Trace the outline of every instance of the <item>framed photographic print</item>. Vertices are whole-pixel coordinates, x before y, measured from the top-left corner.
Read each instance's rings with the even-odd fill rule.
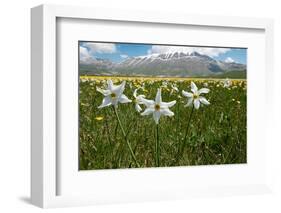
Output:
[[[273,104],[273,100],[269,93],[273,76],[272,49],[272,21],[268,19],[204,16],[152,13],[140,11],[106,11],[102,9],[44,5],[32,9],[32,163],[31,197],[34,204],[43,207],[85,205],[103,203],[132,202],[185,198],[186,197],[262,193],[270,191],[270,166],[269,162],[271,115],[267,112]]]
[[[247,85],[246,75],[247,71],[247,48],[181,46],[127,43],[118,43],[79,41],[79,170],[126,168],[138,168],[205,165],[247,163],[246,141]]]

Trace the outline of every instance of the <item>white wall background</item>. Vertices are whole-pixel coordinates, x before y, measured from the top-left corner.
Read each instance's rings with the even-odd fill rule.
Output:
[[[279,1],[269,0],[252,1],[240,0],[231,1],[219,0],[175,0],[171,1],[157,0],[143,0],[139,1],[127,0],[81,0],[77,2],[73,0],[40,1],[36,0],[7,0],[1,2],[0,11],[0,24],[1,29],[0,38],[0,92],[1,96],[0,109],[0,170],[0,212],[36,212],[41,210],[29,204],[30,152],[30,111],[30,37],[30,8],[43,3],[67,4],[85,6],[95,6],[116,8],[174,12],[184,12],[194,14],[208,14],[275,18],[275,83],[275,90],[270,93],[276,97],[275,114],[276,127],[275,141],[272,145],[273,149],[273,156],[272,167],[274,171],[274,193],[271,195],[249,196],[203,199],[193,199],[189,200],[151,203],[127,204],[73,208],[66,211],[71,212],[81,211],[86,212],[166,212],[236,212],[280,212],[281,208],[280,202],[281,198],[281,165],[277,162],[281,162],[281,141],[279,134],[281,124],[279,124],[280,114],[281,84],[279,85],[281,78],[281,17]],[[46,211],[59,212],[67,209],[56,209]]]

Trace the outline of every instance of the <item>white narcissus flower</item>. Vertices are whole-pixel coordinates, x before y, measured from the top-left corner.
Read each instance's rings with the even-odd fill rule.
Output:
[[[173,94],[174,92],[177,93],[179,92],[179,90],[176,85],[172,84],[171,87],[172,88],[170,94]]]
[[[177,93],[179,90],[176,85],[172,85],[172,89],[176,91]]]
[[[228,88],[232,85],[231,79],[230,81],[228,78],[224,80],[223,83],[223,87]]]
[[[101,93],[105,96],[103,99],[102,104],[97,108],[101,108],[106,107],[112,105],[115,107],[119,106],[118,105],[118,103],[127,103],[131,102],[126,95],[123,94],[125,87],[126,82],[124,81],[119,85],[114,85],[112,81],[113,80],[108,80],[107,83],[107,87],[106,89],[102,89],[97,87],[97,91]]]
[[[137,112],[141,112],[142,111],[142,107],[141,109],[140,104],[144,104],[142,100],[145,98],[145,95],[137,95],[137,92],[139,88],[137,88],[136,90],[135,88],[133,95],[135,99],[134,101],[135,103],[135,108]]]
[[[207,99],[199,95],[206,93],[205,94],[209,92],[210,90],[207,88],[202,88],[198,90],[198,89],[195,83],[193,82],[191,82],[191,89],[192,93],[184,91],[184,89],[182,92],[183,96],[187,97],[188,99],[188,101],[185,107],[190,106],[193,104],[194,104],[195,109],[199,109],[200,105],[200,103],[207,105],[211,104],[207,101]]]
[[[162,83],[162,87],[166,88],[168,85],[168,83],[165,79]]]
[[[147,107],[143,113],[140,114],[143,115],[148,115],[153,114],[153,117],[157,125],[158,123],[159,125],[159,120],[161,116],[161,115],[168,116],[173,116],[174,114],[169,108],[176,104],[176,102],[175,100],[170,102],[162,102],[161,91],[161,89],[158,89],[155,100],[148,100],[143,98],[142,101],[146,106]]]

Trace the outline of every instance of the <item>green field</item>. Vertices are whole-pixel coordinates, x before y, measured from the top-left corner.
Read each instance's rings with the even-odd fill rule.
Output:
[[[223,79],[185,79],[173,78],[169,79],[155,78],[112,78],[116,86],[126,79],[124,94],[130,99],[134,100],[133,93],[136,88],[140,88],[138,94],[143,94],[148,99],[154,100],[158,89],[161,88],[163,101],[168,102],[176,100],[176,104],[169,109],[175,114],[173,117],[161,116],[157,131],[157,126],[152,115],[143,116],[135,110],[135,103],[119,103],[116,111],[120,119],[120,124],[116,116],[114,107],[110,106],[99,109],[104,97],[96,88],[106,89],[108,77],[96,77],[86,78],[81,77],[79,85],[79,144],[80,170],[124,168],[149,167],[183,166],[196,165],[231,164],[247,163],[247,146],[246,103],[247,85],[246,80],[231,80],[231,86],[224,86]],[[199,89],[204,87],[210,90],[208,94],[201,94],[211,103],[207,105],[201,104],[199,110],[192,107],[184,107],[188,99],[182,95],[182,90],[190,91],[191,80],[195,83]],[[146,105],[140,105],[144,111]],[[179,91],[174,90],[173,87],[177,87]],[[156,160],[158,156],[159,166]],[[125,137],[122,131],[123,126]],[[132,150],[128,147],[128,142]],[[132,151],[136,159],[132,155]]]

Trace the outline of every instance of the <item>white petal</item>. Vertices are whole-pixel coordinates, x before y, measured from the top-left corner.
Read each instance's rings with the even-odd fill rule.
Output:
[[[191,90],[194,94],[195,93],[199,90],[198,89],[195,83],[193,82],[191,82]]]
[[[125,88],[126,82],[127,81],[123,81],[121,84],[121,93],[123,93]]]
[[[161,93],[161,89],[159,88],[156,95],[155,102],[155,103],[160,104],[162,101]]]
[[[133,93],[133,95],[136,99],[137,95],[137,90],[139,89],[135,89]]]
[[[155,111],[153,107],[148,107],[150,108],[146,108],[144,112],[141,113],[142,116],[147,115],[149,115]]]
[[[141,112],[142,110],[142,109],[139,104],[135,104],[135,108],[137,112]]]
[[[152,106],[150,105],[155,105],[155,101],[146,99],[145,98],[141,98],[142,103],[144,104],[148,107]]]
[[[139,104],[144,104],[142,100],[146,97],[144,95],[140,95],[136,97],[136,102]]]
[[[113,92],[118,96],[120,96],[123,92],[124,91],[126,82],[124,81],[120,84],[121,85],[113,86],[112,92]]]
[[[200,105],[200,103],[199,99],[195,99],[194,101],[194,105],[195,109],[199,109]]]
[[[118,100],[120,103],[124,103],[133,102],[129,99],[128,98],[126,95],[122,94],[119,98]]]
[[[172,87],[177,93],[179,90],[176,86],[172,86]]]
[[[107,96],[111,94],[110,90],[104,90],[98,87],[97,86],[96,90],[105,96]]]
[[[199,97],[200,102],[206,105],[207,105],[211,104],[207,101],[207,99],[203,97]]]
[[[159,121],[161,114],[159,111],[154,111],[153,116],[154,119],[156,124],[159,124]]]
[[[108,88],[109,90],[113,90],[113,83],[111,79],[109,79],[108,81],[107,79]]]
[[[118,104],[118,98],[110,98],[111,100],[112,106],[113,104],[116,108]]]
[[[189,98],[186,105],[183,106],[186,107],[187,107],[192,105],[193,99],[194,98]]]
[[[108,106],[109,106],[113,103],[112,102],[110,97],[104,97],[102,103],[98,108],[102,108]]]
[[[173,116],[174,114],[171,110],[167,108],[164,108],[160,110],[160,113],[166,116]]]
[[[187,92],[183,90],[182,93],[183,96],[191,98],[192,96],[193,98],[193,94],[189,92]]]
[[[176,103],[175,99],[174,101],[168,102],[163,102],[159,105],[162,106],[167,107],[171,107],[175,105]]]
[[[201,88],[201,90],[200,88],[198,92],[199,94],[199,95],[203,93],[208,93],[210,90],[207,88]]]

